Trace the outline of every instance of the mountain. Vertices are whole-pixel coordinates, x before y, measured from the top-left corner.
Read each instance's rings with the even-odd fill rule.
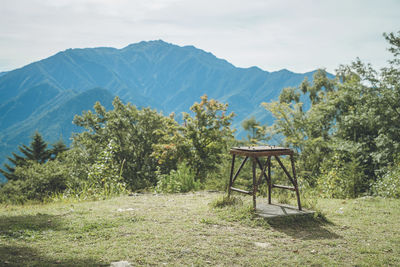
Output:
[[[167,114],[171,112],[179,114],[183,111],[189,111],[189,107],[204,94],[229,104],[229,109],[237,114],[233,125],[238,129],[242,120],[253,115],[264,123],[271,123],[272,119],[259,103],[276,99],[283,87],[296,86],[307,76],[311,81],[314,72],[299,74],[284,69],[276,72],[267,72],[256,67],[246,68],[238,68],[225,60],[217,58],[212,54],[191,46],[178,46],[159,40],[132,44],[121,49],[104,47],[79,49],[68,49],[45,59],[30,64],[18,69],[0,74],[0,157],[4,158],[21,143],[27,144],[35,130],[39,130],[47,140],[53,142],[62,137],[67,141],[72,131],[79,131],[72,123],[73,116],[91,108],[96,100],[109,107],[114,96],[119,96],[123,101],[132,103],[138,106],[149,106]]]
[[[54,103],[46,103],[46,107],[37,108],[34,112],[24,120],[18,122],[9,127],[5,131],[1,132],[0,153],[0,162],[5,162],[7,157],[13,152],[17,150],[18,145],[25,144],[29,144],[31,136],[37,131],[41,133],[46,141],[50,140],[52,142],[62,139],[69,144],[69,138],[73,132],[78,132],[82,130],[71,122],[75,114],[81,114],[83,110],[87,110],[92,109],[93,105],[96,101],[100,101],[107,109],[111,109],[114,96],[108,90],[100,88],[93,88],[81,93],[76,93],[72,91],[66,91],[53,98]],[[18,102],[18,98],[16,106],[21,106],[22,102]]]

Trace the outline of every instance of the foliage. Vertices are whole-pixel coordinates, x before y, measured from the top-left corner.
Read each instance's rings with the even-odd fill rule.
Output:
[[[184,123],[183,136],[184,134],[187,149],[186,150],[186,156],[188,163],[193,169],[198,180],[204,182],[207,175],[217,170],[220,163],[222,162],[223,156],[227,151],[227,145],[233,137],[233,132],[230,127],[234,113],[226,114],[228,105],[220,103],[214,99],[208,100],[208,98],[205,94],[201,99],[201,103],[195,103],[190,109],[194,114],[194,118],[187,113],[183,113]]]
[[[56,160],[52,161],[49,161],[43,164],[33,161],[29,161],[23,166],[16,167],[15,174],[20,179],[9,181],[2,186],[0,190],[1,202],[23,203],[29,200],[37,200],[42,201],[56,193],[63,192],[67,187],[68,172],[69,170],[62,165]]]
[[[8,160],[15,166],[11,166],[8,164],[4,164],[6,170],[0,169],[0,173],[4,175],[8,180],[17,180],[21,178],[15,174],[15,168],[24,166],[29,165],[27,161],[33,161],[41,164],[45,163],[48,159],[54,159],[61,153],[68,149],[62,140],[55,143],[51,149],[47,148],[48,144],[43,139],[41,135],[36,131],[29,146],[23,145],[18,147],[19,151],[24,155],[22,156],[12,152],[12,157],[8,157]]]
[[[79,188],[82,181],[86,181],[88,178],[88,171],[92,163],[90,160],[91,156],[87,153],[88,152],[81,147],[75,146],[60,155],[57,159],[59,163],[69,170],[68,175],[68,190],[72,188]]]
[[[42,163],[46,162],[49,158],[50,156],[50,152],[47,148],[47,144],[43,139],[41,135],[37,132],[36,132],[33,137],[29,147],[25,145],[21,145],[23,146],[18,149],[24,154],[26,159],[38,162],[38,163]]]
[[[0,169],[0,173],[9,181],[16,180],[18,180],[18,177],[14,175],[15,169],[15,167],[19,166],[23,166],[26,162],[26,160],[21,156],[13,152],[12,155],[12,157],[7,157],[7,158],[14,166],[8,165],[10,164],[4,163],[4,165],[5,169]]]
[[[276,119],[273,125],[268,129],[275,135],[279,135],[284,136],[283,145],[295,149],[299,154],[299,158],[302,168],[300,172],[304,178],[311,182],[312,178],[319,174],[320,164],[320,158],[329,151],[328,144],[331,138],[330,132],[334,123],[333,119],[336,109],[330,105],[325,105],[325,99],[332,94],[335,82],[327,77],[327,72],[320,70],[314,74],[314,81],[312,85],[305,79],[299,88],[288,88],[283,91],[279,102],[263,103],[263,106],[271,112]],[[301,97],[296,97],[301,94],[307,96],[312,104],[311,108],[307,111],[303,109],[304,104],[300,101]],[[324,88],[330,88],[326,91]]]
[[[114,158],[115,151],[118,151],[118,147],[112,139],[104,150],[100,152],[96,160],[87,170],[87,179],[79,180],[75,180],[75,183],[69,183],[68,188],[63,195],[63,197],[70,195],[79,198],[97,198],[101,197],[103,198],[122,194],[122,193],[126,192],[126,184],[124,183],[121,175],[124,163],[118,165]]]
[[[53,160],[55,159],[64,152],[68,150],[69,149],[62,139],[59,140],[53,144],[52,143],[52,147],[49,151],[50,155],[49,159]]]
[[[180,162],[187,160],[188,151],[190,150],[184,136],[184,126],[178,124],[175,120],[175,114],[171,113],[169,116],[168,121],[171,122],[164,126],[168,128],[167,130],[168,134],[163,135],[159,142],[152,145],[153,151],[151,155],[157,162],[157,175],[169,174],[172,170],[176,170],[179,163]]]
[[[243,129],[249,132],[247,135],[247,138],[249,143],[254,145],[259,143],[260,142],[269,140],[266,136],[266,127],[261,125],[260,122],[256,121],[255,117],[251,117],[251,118],[244,120],[241,125],[242,125]]]
[[[232,156],[226,151],[221,154],[221,162],[213,173],[209,175],[204,183],[202,183],[203,187],[209,190],[221,191],[225,191],[227,188],[229,181],[231,166]],[[234,139],[233,139],[228,142],[227,146],[228,148],[232,147],[239,146],[241,143]]]
[[[59,198],[96,199],[119,195],[126,192],[126,186],[121,178],[121,172],[122,166],[116,165],[113,154],[117,147],[112,141],[104,150],[100,152],[95,162],[92,165],[87,159],[88,157],[84,151],[78,148],[74,148],[61,154],[55,160],[50,160],[43,164],[33,161],[29,161],[23,166],[16,167],[15,174],[20,178],[17,180],[8,181],[0,190],[2,196],[0,202],[21,203],[28,201],[42,201],[50,198],[55,199]]]
[[[179,124],[172,115],[166,116],[148,108],[139,108],[130,104],[123,104],[117,96],[113,102],[113,109],[108,111],[99,103],[95,104],[94,109],[74,118],[74,123],[87,130],[73,137],[73,147],[69,151],[61,140],[49,148],[39,133],[35,133],[29,146],[23,145],[18,148],[22,155],[14,153],[8,159],[14,166],[5,164],[5,169],[0,171],[10,181],[0,189],[3,194],[2,201],[14,200],[20,202],[33,199],[44,200],[52,194],[82,198],[94,196],[106,197],[120,194],[128,190],[137,190],[156,187],[161,192],[185,192],[207,186],[220,189],[226,187],[230,160],[228,149],[239,141],[233,138],[234,131],[230,128],[234,113],[227,114],[228,106],[204,95],[199,103],[194,103],[190,113],[183,113],[183,122]],[[268,131],[276,137],[282,137],[282,145],[295,149],[299,176],[305,179],[305,185],[316,188],[322,196],[343,198],[360,196],[371,191],[378,195],[398,197],[395,177],[399,174],[395,156],[400,154],[400,33],[385,34],[394,58],[388,62],[388,66],[378,71],[358,60],[349,65],[338,67],[336,78],[330,79],[325,70],[315,72],[312,84],[306,78],[298,88],[285,88],[276,102],[262,104],[277,118]],[[254,144],[266,140],[266,126],[262,126],[254,117],[243,122],[243,126],[248,132],[249,143]],[[249,181],[239,177],[237,182],[246,185]],[[281,171],[277,170],[274,174],[279,179]]]
[[[365,184],[362,179],[364,175],[356,158],[352,157],[350,161],[345,160],[337,154],[333,156],[333,159],[326,160],[321,167],[321,174],[318,178],[317,183],[317,188],[319,195],[323,197],[344,198],[350,197],[353,198],[358,196],[362,192],[366,190],[364,188]]]
[[[112,156],[113,166],[121,166],[121,182],[125,182],[128,189],[136,190],[154,186],[158,183],[160,190],[169,192],[193,190],[198,187],[198,180],[204,182],[206,175],[217,170],[227,149],[227,141],[232,139],[232,132],[229,128],[233,114],[225,115],[227,106],[219,103],[204,96],[201,103],[195,103],[191,109],[194,113],[194,117],[184,113],[184,125],[180,125],[175,121],[173,113],[167,117],[147,108],[139,109],[129,103],[125,105],[116,97],[113,103],[114,109],[108,112],[98,102],[94,107],[94,113],[89,111],[80,116],[75,117],[74,122],[88,130],[74,137],[74,147],[80,149],[85,163],[98,168],[96,155],[105,151],[107,144],[113,143],[113,151]],[[115,177],[111,173],[102,174],[92,170],[92,174],[88,173],[87,178],[89,182],[94,180],[98,181],[102,176]],[[196,182],[190,180],[193,172]],[[187,165],[192,170],[189,175]],[[184,162],[178,168],[178,162]]]
[[[387,67],[378,72],[369,65],[363,63],[358,59],[350,65],[338,67],[336,79],[329,79],[325,71],[320,70],[315,73],[313,83],[306,80],[297,88],[286,88],[282,93],[278,102],[266,103],[262,104],[277,118],[274,124],[269,130],[276,135],[283,136],[282,145],[292,147],[298,152],[297,156],[301,166],[300,171],[301,176],[307,180],[311,186],[317,186],[326,196],[347,197],[355,197],[369,191],[371,182],[382,176],[388,166],[394,162],[394,155],[400,154],[400,73],[399,66],[400,32],[396,34],[389,34],[385,36],[391,46],[390,50],[394,56]],[[301,101],[307,97],[312,106],[306,110]]]
[[[173,193],[181,193],[198,190],[200,187],[200,182],[195,180],[195,175],[191,169],[186,162],[183,162],[178,165],[177,170],[171,170],[169,174],[161,174],[158,182],[156,188],[156,192]]]
[[[117,96],[113,102],[114,109],[107,112],[99,102],[94,106],[95,114],[90,111],[80,116],[75,116],[74,123],[88,130],[74,137],[74,145],[82,148],[88,156],[87,160],[91,164],[95,163],[98,154],[106,148],[106,146],[112,142],[116,145],[113,155],[113,159],[116,166],[122,166],[122,171],[121,175],[128,188],[135,190],[156,185],[156,171],[159,164],[157,159],[153,155],[154,150],[153,146],[162,142],[169,136],[174,134],[176,122],[172,119],[147,108],[139,109],[129,103],[124,105]]]
[[[375,182],[372,185],[372,191],[374,195],[383,197],[388,198],[400,198],[400,158],[397,158],[397,159],[393,165],[389,167],[387,172]]]
[[[228,160],[227,150],[234,140],[233,136],[233,132],[230,128],[232,120],[233,113],[226,115],[227,109],[227,104],[223,104],[213,99],[209,100],[205,94],[201,99],[201,103],[196,103],[190,108],[193,113],[183,113],[183,125],[174,124],[172,129],[171,134],[164,136],[161,143],[153,145],[154,151],[153,156],[159,161],[161,173],[168,174],[170,170],[174,170],[179,162],[186,162],[195,175],[195,180],[199,181],[203,184],[208,183],[214,184],[216,177],[221,175],[225,170],[220,167]],[[173,119],[174,113],[169,116]]]
[[[230,126],[233,114],[225,115],[227,106],[204,96],[201,103],[195,103],[192,108],[194,115],[184,114],[184,124],[180,125],[176,122],[173,114],[167,117],[148,108],[139,109],[129,103],[124,105],[117,96],[113,102],[113,110],[107,111],[100,103],[96,103],[93,111],[84,112],[81,116],[75,116],[74,123],[87,130],[74,136],[72,149],[67,150],[65,144],[59,141],[50,149],[46,149],[46,145],[38,133],[29,147],[23,146],[25,158],[14,153],[13,161],[17,168],[27,167],[14,174],[14,169],[10,167],[13,175],[22,175],[16,179],[24,182],[10,183],[3,189],[24,197],[28,200],[36,197],[39,201],[51,194],[57,198],[71,198],[85,199],[102,198],[120,194],[130,190],[137,190],[154,187],[158,184],[158,190],[165,192],[185,192],[199,189],[206,176],[220,171],[220,163],[225,160],[228,143],[233,140],[232,133]],[[59,176],[62,186],[52,188],[50,184],[46,185],[43,180],[48,179],[49,183],[53,183],[53,176],[43,177],[49,173],[44,171],[40,178],[37,173],[38,164],[42,164],[44,169],[48,166],[57,166],[61,169],[68,171]],[[32,163],[27,164],[28,160],[38,163],[33,167]],[[29,181],[32,192],[26,189]],[[38,179],[36,185],[32,179]],[[22,202],[26,200],[16,200]]]
[[[5,203],[22,204],[26,202],[28,200],[23,190],[25,186],[25,185],[24,181],[18,180],[11,180],[4,184],[0,185],[0,203]]]

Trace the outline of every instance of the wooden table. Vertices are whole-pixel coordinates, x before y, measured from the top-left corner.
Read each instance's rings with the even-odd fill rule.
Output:
[[[302,210],[299,193],[292,150],[287,148],[272,146],[255,146],[251,147],[247,146],[248,147],[234,147],[230,149],[230,154],[232,154],[232,161],[228,192],[229,197],[232,191],[248,194],[253,196],[253,206],[256,210],[256,195],[258,188],[262,181],[262,178],[265,177],[268,187],[268,203],[271,204],[271,198],[272,188],[277,188],[295,191],[299,210]],[[244,165],[250,157],[252,161],[252,167],[253,189],[251,192],[233,187],[233,185]],[[274,157],[289,179],[293,186],[294,187],[289,186],[272,184],[271,173],[271,158]],[[278,156],[289,155],[292,169],[292,175],[291,175]],[[245,157],[235,174],[233,176],[236,156],[243,156]],[[259,179],[257,181],[256,173],[257,165],[261,172]],[[264,165],[261,162],[260,157],[268,157]],[[267,169],[268,174],[265,173]]]

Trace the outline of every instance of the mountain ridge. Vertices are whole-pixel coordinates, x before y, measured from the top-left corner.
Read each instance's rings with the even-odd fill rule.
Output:
[[[188,112],[191,105],[199,100],[202,95],[206,94],[210,97],[229,104],[229,110],[237,113],[233,125],[240,129],[240,122],[253,115],[263,123],[272,123],[272,117],[260,106],[261,102],[276,100],[284,87],[299,85],[306,76],[311,82],[314,71],[303,73],[295,73],[285,69],[271,72],[265,71],[255,66],[247,68],[240,68],[210,53],[192,46],[180,46],[159,40],[131,44],[121,48],[103,47],[66,49],[46,58],[17,69],[0,74],[0,157],[4,158],[20,144],[27,144],[31,135],[37,130],[51,129],[51,134],[42,133],[46,139],[51,142],[58,140],[60,135],[69,139],[68,131],[80,131],[72,126],[73,117],[54,112],[68,103],[74,107],[73,111],[80,115],[83,110],[90,109],[97,100],[109,101],[115,96],[119,96],[124,102],[130,102],[140,107],[150,107],[166,114]],[[99,92],[89,97],[83,93],[92,90],[106,90]],[[59,120],[47,116],[60,116]],[[87,103],[83,103],[80,98],[86,99]],[[80,103],[78,106],[69,101]],[[57,134],[56,129],[63,133]]]

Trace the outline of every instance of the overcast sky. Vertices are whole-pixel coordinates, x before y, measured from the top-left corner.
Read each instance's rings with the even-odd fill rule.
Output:
[[[161,39],[167,42],[179,45],[193,45],[228,61],[238,67],[257,66],[268,71],[275,71],[285,68],[295,72],[306,72],[322,67],[332,72],[341,64],[348,64],[357,57],[377,68],[383,67],[390,54],[386,51],[387,45],[382,35],[383,32],[396,32],[400,30],[400,0],[326,0],[322,1],[302,0],[203,0],[199,1],[181,0],[0,0],[0,71],[11,70],[50,56],[62,50],[73,48],[108,46],[120,48],[136,42]]]

